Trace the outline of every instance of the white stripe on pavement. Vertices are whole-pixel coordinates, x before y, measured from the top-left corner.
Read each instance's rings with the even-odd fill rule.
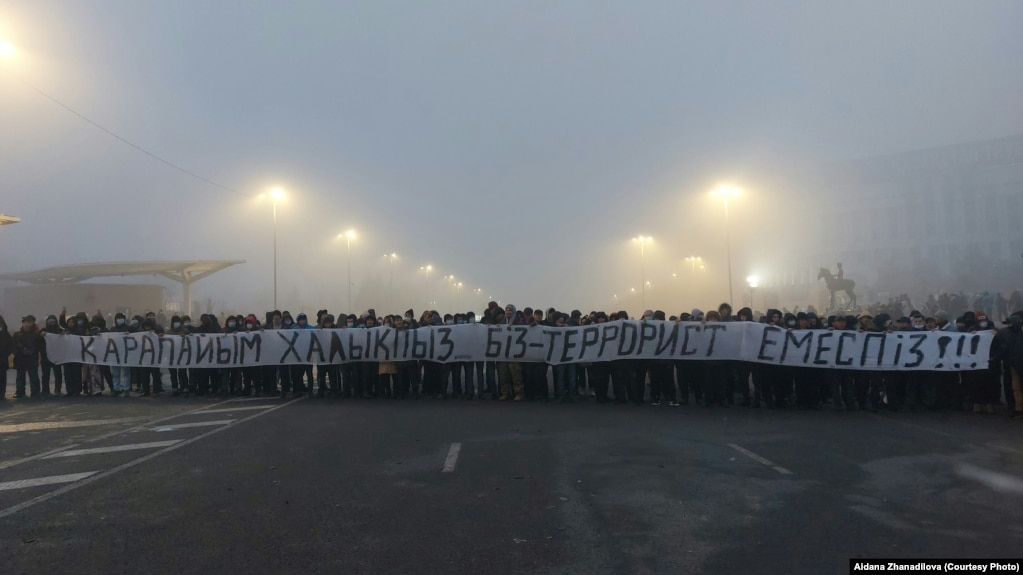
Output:
[[[69,492],[83,486],[87,485],[165,454],[231,428],[234,426],[267,414],[271,412],[288,406],[303,399],[297,398],[289,402],[277,405],[269,410],[260,412],[236,421],[217,429],[211,430],[194,437],[182,441],[176,444],[151,453],[111,469],[88,476],[80,482],[73,483],[4,509],[0,509],[0,519],[14,514],[20,511]]]
[[[55,450],[52,450],[15,460],[7,461],[0,463],[0,469],[14,466],[40,459],[55,452],[74,448],[82,445],[99,442],[112,437],[127,433],[132,433],[146,430],[159,423],[191,414],[192,412],[229,403],[230,399],[210,405],[205,405],[186,412],[167,415],[154,419],[150,419],[139,425],[126,429],[119,429],[81,442],[81,444],[71,444]]]
[[[276,401],[280,399],[279,395],[275,395],[270,396],[254,397],[244,397],[227,400],[230,402],[257,401],[263,401],[274,400]]]
[[[455,467],[461,448],[461,443],[452,443],[441,472],[454,472]]]
[[[274,406],[272,404],[270,405],[242,406],[231,408],[211,409],[194,412],[193,415],[221,413],[251,410],[267,409]]]
[[[151,431],[161,432],[177,430],[177,429],[199,427],[207,426],[224,425],[231,423],[236,420],[230,419],[222,420],[199,422],[177,424],[173,424],[152,428]]]
[[[44,457],[43,459],[47,459],[63,457],[71,457],[80,455],[84,455],[105,453],[165,447],[178,443],[183,440],[169,440],[164,441],[102,447],[72,450],[67,450]]]
[[[793,473],[785,468],[781,467],[766,459],[742,447],[735,444],[728,444],[728,446],[736,450],[757,462],[769,467],[784,475],[792,475]]]
[[[136,422],[148,419],[147,417],[131,417],[127,418],[94,420],[64,421],[36,422],[16,424],[8,424],[0,425],[0,434],[27,431],[57,429],[118,424]]]
[[[13,481],[0,483],[0,491],[25,488],[46,485],[75,482],[99,473],[99,471],[92,471],[90,472],[35,478],[31,479]]]

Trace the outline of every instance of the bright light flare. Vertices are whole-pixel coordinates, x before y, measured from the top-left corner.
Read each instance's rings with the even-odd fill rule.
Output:
[[[747,283],[750,288],[757,288],[759,284],[759,277],[755,275],[751,275],[746,278]]]
[[[265,199],[269,198],[275,200],[282,200],[286,199],[286,195],[281,188],[276,188],[268,193],[263,193],[259,194],[258,199]]]
[[[725,198],[736,197],[740,195],[741,191],[739,188],[731,186],[726,185],[722,185],[715,190],[711,192],[712,195]]]
[[[8,42],[0,42],[0,58],[12,57],[16,51],[14,46]]]

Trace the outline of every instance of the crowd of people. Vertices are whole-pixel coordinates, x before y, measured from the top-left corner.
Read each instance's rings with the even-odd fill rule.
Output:
[[[996,414],[1004,400],[1007,415],[1023,420],[1023,309],[996,324],[986,310],[965,311],[955,317],[940,309],[928,314],[914,310],[897,318],[885,311],[819,316],[813,312],[790,313],[772,308],[757,318],[749,307],[734,312],[727,302],[706,313],[698,309],[670,316],[659,310],[646,310],[639,319],[646,321],[757,321],[788,329],[871,331],[875,332],[927,330],[994,333],[988,369],[956,371],[879,371],[790,367],[731,361],[634,359],[553,365],[537,362],[435,362],[431,361],[353,362],[339,364],[172,369],[49,362],[44,334],[93,335],[106,332],[149,332],[177,335],[313,329],[361,329],[384,326],[399,330],[458,324],[577,326],[630,319],[627,312],[541,310],[491,302],[478,319],[474,311],[443,315],[433,310],[378,316],[376,311],[336,316],[322,309],[314,317],[275,310],[260,318],[254,314],[229,316],[223,319],[204,313],[195,324],[188,315],[172,316],[167,325],[153,312],[129,318],[118,312],[109,326],[103,314],[48,315],[40,326],[33,315],[25,316],[13,335],[0,316],[0,356],[6,360],[0,381],[0,397],[5,397],[8,369],[16,369],[15,399],[57,396],[155,396],[166,392],[163,375],[168,375],[170,395],[257,396],[299,396],[343,398],[438,399],[575,402],[592,398],[596,403],[765,407],[775,409],[893,410],[946,409]]]

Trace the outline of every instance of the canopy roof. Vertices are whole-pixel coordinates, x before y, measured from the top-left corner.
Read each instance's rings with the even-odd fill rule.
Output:
[[[190,284],[228,267],[244,263],[244,260],[199,260],[197,261],[170,261],[91,263],[52,267],[34,271],[5,274],[0,274],[0,280],[18,281],[36,285],[71,284],[95,278],[149,275],[159,275],[175,281]]]

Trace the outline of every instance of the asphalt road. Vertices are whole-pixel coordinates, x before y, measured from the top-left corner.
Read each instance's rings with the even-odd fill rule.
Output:
[[[654,406],[421,400],[103,398],[7,402],[0,406],[0,573],[572,573],[847,573],[850,557],[1023,557],[1023,425],[1002,416],[955,413],[849,413]]]

